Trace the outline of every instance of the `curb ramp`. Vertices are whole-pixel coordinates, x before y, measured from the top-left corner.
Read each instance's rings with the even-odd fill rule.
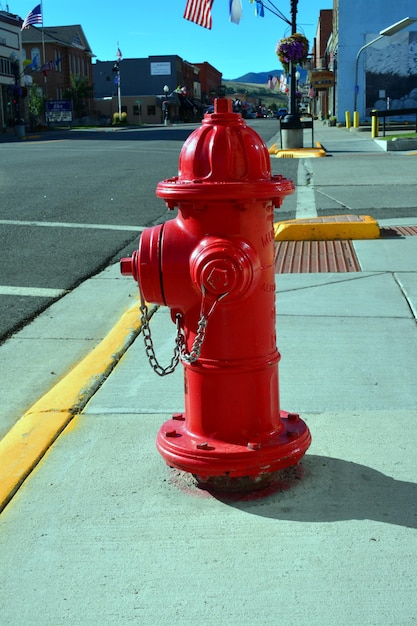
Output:
[[[277,144],[273,144],[269,149],[269,155],[278,158],[310,158],[325,157],[327,154],[321,143],[317,142],[315,148],[305,148],[283,149],[278,148]]]
[[[363,239],[375,239],[380,237],[380,229],[376,220],[370,216],[360,215],[338,215],[332,216],[297,219],[274,223],[274,237],[275,241],[313,240],[340,240]]]

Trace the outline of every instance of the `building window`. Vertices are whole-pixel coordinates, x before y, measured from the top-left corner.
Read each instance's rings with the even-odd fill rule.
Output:
[[[62,72],[62,56],[59,51],[60,50],[55,50],[54,52],[55,64],[56,62],[55,70],[61,72]]]
[[[33,64],[33,69],[39,69],[41,65],[41,60],[40,49],[38,48],[32,48],[31,51],[31,60]]]
[[[11,64],[10,60],[3,57],[0,57],[0,75],[11,76],[12,74]]]
[[[156,114],[156,106],[154,105],[148,105],[147,108],[147,115],[150,116],[155,116]]]

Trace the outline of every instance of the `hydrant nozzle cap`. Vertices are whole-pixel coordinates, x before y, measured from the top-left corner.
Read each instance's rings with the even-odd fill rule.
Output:
[[[133,276],[133,259],[130,257],[125,257],[120,260],[120,266],[121,274],[125,276]]]
[[[233,111],[232,102],[230,99],[224,98],[216,98],[214,101],[214,113],[232,113]]]

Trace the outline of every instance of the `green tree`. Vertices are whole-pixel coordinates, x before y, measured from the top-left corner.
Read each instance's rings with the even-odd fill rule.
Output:
[[[26,102],[30,117],[30,127],[32,128],[36,126],[40,123],[42,114],[43,114],[44,110],[45,97],[42,94],[42,90],[37,84],[32,84],[28,89],[28,93]]]
[[[80,118],[88,112],[87,101],[93,97],[93,87],[86,77],[79,75],[70,74],[70,82],[71,86],[63,94],[64,99],[72,100],[73,110],[76,118]]]

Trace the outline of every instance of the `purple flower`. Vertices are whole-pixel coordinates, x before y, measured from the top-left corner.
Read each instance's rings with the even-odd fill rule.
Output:
[[[309,46],[308,41],[304,36],[299,33],[295,33],[289,37],[285,38],[278,42],[276,52],[285,70],[290,63],[303,61],[307,57]]]

